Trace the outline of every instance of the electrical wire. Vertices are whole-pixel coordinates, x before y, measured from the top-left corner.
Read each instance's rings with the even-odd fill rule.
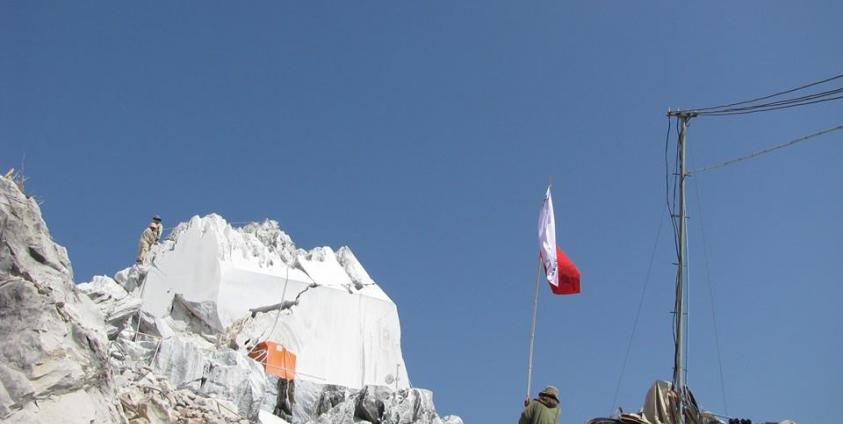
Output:
[[[815,99],[839,93],[843,90],[843,88],[836,88],[823,91],[802,95],[798,97],[794,97],[778,100],[776,100],[765,103],[734,108],[725,108],[719,110],[725,111],[738,110],[742,110],[760,107],[772,106],[793,103]]]
[[[678,215],[676,214],[677,190],[679,186],[683,184],[683,180],[689,174],[682,175],[682,170],[680,166],[680,147],[678,142],[677,145],[674,166],[673,205],[668,207],[671,214],[671,222],[673,223],[674,235],[674,243],[676,247],[677,267],[675,286],[675,301],[673,313],[674,317],[672,321],[673,339],[675,351],[679,351],[682,346],[679,345],[679,335],[680,329],[677,324],[684,322],[687,331],[687,320],[683,320],[676,314],[680,313],[684,298],[688,295],[684,292],[680,297],[681,281],[685,274],[683,261],[681,261],[681,251],[687,244],[687,240],[681,240],[680,227],[682,222],[677,223],[681,216],[685,216],[684,205],[680,204],[681,209]],[[683,117],[681,121],[677,119],[676,129],[678,138],[681,140],[684,127],[679,127],[687,125],[687,119]],[[685,364],[680,364],[674,363],[674,373],[676,373],[676,367],[684,368],[683,380],[687,379],[687,356],[685,356]],[[684,341],[687,348],[688,343],[687,336]],[[672,116],[669,112],[668,117]]]
[[[716,109],[722,109],[760,101],[787,94],[835,80],[843,78],[843,74],[839,74],[826,79],[810,83],[791,89],[756,98],[723,105],[700,108],[692,109],[699,112]]]
[[[760,103],[759,102],[771,99],[843,78],[843,73],[826,79],[807,84],[791,89],[752,99],[723,105],[700,108],[692,108],[670,112],[668,116],[678,116],[684,114],[692,116],[725,116],[754,113],[784,109],[809,105],[842,99],[843,87],[837,87],[818,92]]]
[[[677,240],[678,229],[674,219],[674,210],[671,204],[671,199],[670,192],[671,194],[670,177],[670,168],[668,156],[669,148],[669,141],[670,131],[672,127],[672,121],[670,117],[668,117],[668,124],[667,133],[665,139],[665,151],[664,155],[665,171],[665,196],[666,206],[668,210],[669,216],[673,228],[675,253],[678,258],[679,252],[679,248]],[[675,181],[674,184],[674,193],[673,200],[675,205]]]
[[[739,115],[777,110],[822,103],[835,100],[843,99],[843,95],[823,98],[809,99],[811,101],[804,101],[800,100],[796,102],[792,102],[772,105],[760,105],[755,108],[743,108],[735,110],[731,110],[717,111],[698,113],[699,116],[720,116]],[[823,95],[825,96],[833,94],[842,93],[843,89],[831,91]]]
[[[802,137],[755,153],[698,170],[679,175],[679,170],[674,171],[673,195],[671,200],[671,194],[668,153],[669,149],[669,137],[672,117],[677,117],[676,132],[681,135],[680,125],[686,125],[689,119],[698,116],[726,116],[764,112],[799,107],[843,99],[843,87],[762,103],[757,103],[843,78],[843,73],[823,80],[807,84],[791,89],[752,99],[718,106],[674,111],[668,111],[668,128],[665,143],[665,190],[666,204],[674,231],[675,245],[679,259],[682,248],[687,249],[688,243],[687,236],[683,239],[677,227],[675,211],[676,207],[676,187],[682,184],[685,177],[697,173],[726,166],[738,162],[747,160],[836,130],[843,129],[842,125]],[[685,264],[678,261],[676,278],[674,314],[680,313],[680,308],[690,290],[680,293],[682,280],[685,275]],[[724,408],[726,407],[725,383],[713,304],[713,291],[711,287],[708,265],[706,261],[706,269],[712,306],[712,317],[714,324]],[[675,316],[672,324],[673,328],[674,346],[677,351],[681,348],[678,338],[681,330],[677,324],[684,322],[685,331],[689,325],[688,321]],[[687,382],[688,368],[688,358],[686,354],[683,364],[674,363],[674,375],[678,372],[675,367],[684,367],[682,378]],[[675,168],[679,167],[680,146],[677,144]],[[690,342],[687,336],[684,340],[686,352]],[[684,217],[686,211],[682,203],[680,215]],[[707,261],[707,252],[703,241]]]
[[[796,103],[809,101],[825,97],[843,92],[843,88],[837,88],[824,91],[791,98],[773,101],[765,103],[733,108],[727,108],[709,111],[704,111],[699,113],[714,113],[739,111],[761,108],[786,105]]]
[[[678,142],[674,159],[673,182],[673,191],[672,204],[669,208],[671,215],[671,221],[673,225],[674,237],[674,242],[676,258],[676,264],[679,264],[681,246],[680,245],[680,233],[679,224],[677,224],[677,219],[680,215],[676,213],[676,204],[678,195],[677,191],[681,182],[680,177],[680,169],[679,165],[680,153]],[[679,310],[679,281],[681,269],[677,269],[675,294],[676,302],[674,306],[674,314]],[[672,321],[673,339],[675,347],[678,351],[678,329],[676,325],[678,321],[675,316]],[[677,118],[676,130],[677,138],[681,138],[681,132],[680,125],[684,125]],[[685,125],[688,125],[686,120]]]
[[[758,151],[740,157],[715,164],[697,170],[693,170],[687,174],[692,175],[720,168],[740,162],[752,159],[757,157],[783,148],[792,146],[801,142],[806,141],[819,136],[843,129],[843,124],[834,127],[800,137],[796,139]]]

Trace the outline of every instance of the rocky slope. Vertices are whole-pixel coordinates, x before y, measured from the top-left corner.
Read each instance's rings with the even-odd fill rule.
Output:
[[[262,422],[273,423],[463,423],[458,417],[438,417],[429,391],[411,388],[400,350],[400,331],[395,304],[377,287],[347,247],[335,253],[328,248],[300,251],[272,220],[235,229],[216,216],[195,219],[176,228],[170,239],[153,250],[151,262],[75,286],[66,250],[52,241],[36,202],[22,193],[10,179],[0,177],[0,338],[0,421],[18,423],[43,422],[90,423]],[[279,341],[299,354],[296,378],[289,380],[267,373],[262,364],[247,356],[259,340]],[[326,309],[337,314],[332,321],[324,316]]]
[[[0,178],[0,335],[3,339],[0,349],[0,418],[5,422],[64,422],[69,411],[77,411],[72,421],[79,422],[106,421],[119,422],[124,414],[116,396],[116,387],[108,356],[108,346],[103,318],[89,299],[73,287],[71,264],[64,248],[52,242],[36,201],[24,195],[9,178]]]

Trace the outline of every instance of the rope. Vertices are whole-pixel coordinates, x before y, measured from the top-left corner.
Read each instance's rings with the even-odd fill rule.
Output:
[[[783,148],[792,146],[801,142],[836,131],[843,129],[843,125],[838,125],[838,126],[827,129],[798,138],[785,143],[770,147],[750,154],[699,169],[688,172],[688,175],[696,174],[720,168],[740,162],[756,158],[757,157]]]
[[[714,305],[715,299],[710,277],[710,270],[708,252],[703,219],[702,206],[699,186],[695,184],[695,188],[699,218],[704,261],[705,275],[710,298],[710,306],[713,325],[714,329],[715,345],[717,354],[720,382],[724,413],[728,416],[728,408],[722,358],[720,346],[720,341]]]
[[[290,265],[287,263],[285,277],[285,282],[284,287],[282,291],[282,296],[281,301],[283,302],[285,298],[287,288],[289,280],[289,273]],[[278,322],[281,312],[280,307],[277,312],[275,320],[271,330],[267,336],[268,337],[272,336]]]
[[[269,332],[265,332],[266,328],[265,326],[258,339],[263,340],[271,336],[275,329],[279,320],[281,312],[283,308],[279,307],[273,324]],[[290,265],[286,264],[286,268],[284,288],[283,287],[282,294],[281,303],[277,304],[280,305],[284,302],[285,297],[289,280],[289,273]],[[256,311],[252,311],[254,316],[255,312]]]
[[[609,413],[613,413],[616,406],[621,385],[627,364],[629,355],[631,350],[631,346],[635,336],[644,301],[647,288],[649,284],[653,264],[660,236],[665,220],[663,214],[660,221],[650,257],[650,261],[648,266],[635,317],[633,321],[632,331],[627,344],[621,371],[615,391],[612,403],[612,411]]]

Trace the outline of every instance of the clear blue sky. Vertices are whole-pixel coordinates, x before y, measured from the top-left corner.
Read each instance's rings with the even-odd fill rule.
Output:
[[[664,216],[664,148],[667,108],[709,105],[758,96],[843,72],[843,3],[837,1],[647,2],[578,0],[522,2],[503,1],[229,2],[1,2],[0,11],[0,167],[18,167],[24,155],[29,190],[38,197],[54,238],[69,249],[78,282],[131,265],[139,234],[153,213],[160,213],[168,226],[213,211],[232,221],[277,219],[301,247],[350,245],[372,275],[397,303],[402,321],[404,354],[414,386],[433,389],[440,414],[459,414],[470,424],[516,422],[525,390],[531,293],[536,271],[536,220],[547,179],[553,178],[559,242],[583,271],[583,295],[554,298],[543,288],[539,309],[534,388],[554,383],[562,389],[563,424],[610,413],[656,235]],[[835,421],[843,394],[843,322],[839,315],[843,286],[843,135],[837,133],[748,162],[694,177],[689,188],[691,279],[689,382],[704,408],[756,420],[793,418],[801,424]],[[692,121],[689,136],[691,163],[700,167],[843,123],[843,102],[834,102],[797,110]],[[672,248],[665,222],[618,397],[625,410],[638,410],[652,381],[671,378]],[[716,318],[722,362],[718,360],[712,316]]]

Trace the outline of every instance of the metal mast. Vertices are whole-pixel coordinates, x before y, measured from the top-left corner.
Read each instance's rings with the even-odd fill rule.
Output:
[[[692,112],[669,112],[668,115],[678,117],[679,125],[679,138],[678,143],[679,155],[679,202],[678,215],[674,216],[678,219],[678,254],[675,308],[675,346],[673,384],[674,388],[679,396],[679,422],[684,424],[684,416],[686,402],[685,395],[686,380],[685,357],[685,291],[686,249],[686,207],[685,184],[687,175],[686,168],[686,132],[689,119],[696,115]]]
[[[528,373],[527,390],[525,400],[529,400],[531,397],[531,382],[533,363],[534,344],[536,325],[536,318],[539,290],[539,284],[540,280],[542,263],[541,258],[538,259],[539,264],[537,270],[536,282],[532,308],[532,317],[530,330],[529,345]]]

